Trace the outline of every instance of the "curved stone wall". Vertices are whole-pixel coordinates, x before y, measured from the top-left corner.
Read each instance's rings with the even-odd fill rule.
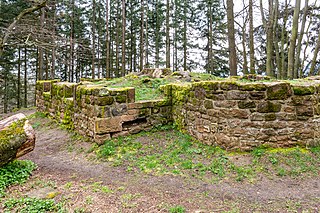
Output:
[[[242,83],[231,81],[213,82],[199,82],[191,84],[166,86],[167,93],[171,95],[173,110],[173,118],[179,128],[186,131],[204,143],[211,145],[217,145],[227,149],[250,150],[255,147],[263,146],[270,147],[284,147],[297,145],[310,146],[319,144],[319,126],[320,122],[319,118],[320,112],[319,98],[320,90],[319,83],[315,83],[304,85],[292,85],[286,82],[246,83]]]
[[[270,147],[282,147],[299,145],[310,146],[319,144],[320,108],[319,100],[320,94],[320,82],[316,81],[303,82],[298,85],[282,82],[247,83],[227,80],[229,81],[209,81],[181,84],[173,84],[161,86],[165,99],[161,100],[135,102],[135,88],[126,88],[114,89],[81,83],[77,84],[53,81],[37,81],[37,106],[40,111],[49,113],[53,117],[84,135],[92,137],[98,144],[109,138],[123,135],[134,134],[142,130],[148,130],[154,126],[172,122],[181,130],[187,132],[204,143],[211,145],[217,145],[226,149],[243,150],[249,150],[255,147],[263,146]]]

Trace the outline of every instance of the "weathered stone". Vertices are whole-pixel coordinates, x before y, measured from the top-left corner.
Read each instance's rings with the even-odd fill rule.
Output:
[[[228,91],[226,95],[226,99],[231,100],[244,100],[248,97],[248,93],[244,91],[232,90],[233,91]]]
[[[310,85],[311,86],[301,86],[293,85],[292,88],[295,96],[296,95],[310,95],[315,93],[315,87]]]
[[[250,116],[250,120],[253,121],[264,121],[265,117],[264,118],[264,114],[258,113],[252,113]]]
[[[95,100],[94,103],[99,106],[103,106],[110,105],[114,103],[114,98],[111,96],[103,96],[101,97],[95,96]]]
[[[127,96],[123,95],[117,95],[119,96],[115,96],[115,99],[117,103],[126,103],[127,99]]]
[[[297,119],[297,117],[295,113],[283,113],[279,112],[281,113],[277,113],[277,119],[280,120],[289,121],[293,121]]]
[[[252,100],[260,100],[264,99],[266,95],[265,96],[265,92],[259,92],[251,91],[249,94],[249,98]]]
[[[234,81],[224,81],[226,82],[221,82],[220,84],[220,88],[223,90],[238,90],[239,88],[239,83]]]
[[[238,103],[238,107],[241,109],[251,108],[255,108],[256,106],[255,102],[253,101],[239,101]]]
[[[276,120],[276,116],[275,113],[266,113],[265,116],[265,121],[272,121]]]
[[[267,99],[272,100],[282,100],[287,99],[290,95],[291,97],[291,88],[289,83],[275,83],[277,84],[269,85],[267,88]]]
[[[293,96],[291,102],[290,102],[291,104],[296,106],[303,105],[312,105],[314,103],[315,99],[314,97],[310,95],[305,95],[307,96]]]
[[[236,106],[237,104],[237,102],[232,100],[228,100],[224,101],[215,101],[214,104],[216,107],[227,108],[232,108]]]
[[[130,88],[128,91],[127,96],[128,99],[128,103],[134,103],[135,101],[135,88]]]
[[[265,84],[261,83],[249,83],[245,84],[241,84],[239,87],[240,90],[247,91],[264,91],[268,88],[267,87]]]
[[[280,112],[281,108],[281,104],[268,101],[262,101],[264,102],[260,102],[257,106],[257,111],[261,113],[278,112]]]
[[[313,107],[311,106],[300,106],[295,108],[297,109],[296,110],[297,116],[306,116],[310,117],[313,116],[314,112],[313,114]]]
[[[295,107],[293,106],[282,106],[282,108],[283,112],[290,113],[295,113]]]
[[[122,115],[128,111],[127,105],[125,104],[121,104],[114,106],[111,110],[112,115],[114,116],[118,116]]]
[[[105,141],[110,140],[111,138],[110,134],[106,134],[100,135],[95,134],[94,137],[94,141],[99,145],[101,145],[105,143]]]
[[[122,131],[122,120],[120,116],[119,117],[107,118],[96,118],[95,122],[94,123],[94,133],[97,134],[104,134],[112,132],[117,132]]]
[[[208,109],[212,109],[213,107],[213,101],[211,100],[206,99],[205,101],[204,99],[204,103],[203,103],[205,108]]]
[[[247,110],[241,109],[231,109],[230,112],[230,116],[234,118],[245,119],[249,118],[249,112]]]

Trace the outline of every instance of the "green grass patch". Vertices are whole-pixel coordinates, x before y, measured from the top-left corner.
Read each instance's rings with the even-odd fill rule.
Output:
[[[175,207],[171,207],[169,210],[170,213],[185,213],[186,211],[184,207],[182,206],[173,206]]]
[[[31,198],[27,197],[25,198],[11,198],[5,201],[3,205],[5,211],[3,212],[8,213],[12,212],[29,213],[35,213],[54,212],[66,212],[62,206],[61,204],[55,204],[54,200],[50,199],[45,199]]]
[[[171,128],[165,126],[164,130],[159,129],[154,131],[141,133],[128,137],[122,137],[106,141],[101,147],[95,146],[90,150],[96,153],[97,158],[101,160],[110,162],[114,166],[124,166],[130,172],[138,172],[151,173],[155,175],[161,175],[168,174],[186,176],[192,176],[216,181],[226,178],[238,181],[246,180],[250,181],[254,180],[257,174],[267,174],[267,176],[288,176],[297,177],[309,175],[316,175],[320,170],[320,159],[319,157],[320,149],[315,147],[309,150],[300,148],[274,149],[258,148],[250,152],[241,153],[235,152],[227,152],[217,147],[205,145],[188,135]]]
[[[16,160],[16,161],[11,162],[4,166],[0,168],[0,197],[4,196],[5,192],[5,189],[9,186],[15,184],[19,184],[23,183],[28,179],[31,174],[31,173],[36,167],[36,165],[32,162],[28,160],[20,161]]]

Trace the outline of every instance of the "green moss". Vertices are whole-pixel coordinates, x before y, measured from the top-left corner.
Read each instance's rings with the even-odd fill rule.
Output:
[[[269,114],[265,114],[265,121],[272,121],[276,120],[276,116],[275,113],[267,113]]]
[[[206,91],[210,91],[214,90],[215,91],[219,89],[219,87],[220,83],[216,81],[200,81],[202,82],[198,82],[192,83],[192,90],[196,90],[195,89],[200,87],[201,88],[205,89]]]
[[[243,84],[239,85],[239,89],[241,90],[248,91],[265,91],[267,87],[266,86],[265,84],[261,83],[245,83],[247,84]]]
[[[267,99],[272,100],[284,100],[291,96],[291,88],[289,83],[276,83],[278,84],[270,85],[267,88]]]
[[[211,100],[205,100],[204,103],[204,107],[207,109],[212,109],[213,107],[213,101]]]
[[[238,107],[241,109],[254,108],[256,107],[256,105],[254,101],[239,101],[238,103]]]
[[[258,104],[257,109],[257,111],[261,113],[278,112],[281,110],[281,104],[277,103],[269,102],[271,101],[265,101],[267,102],[262,102]]]
[[[238,90],[240,85],[240,82],[234,81],[224,81],[220,83],[220,88],[223,90]]]
[[[189,93],[192,86],[191,84],[171,84],[172,88],[172,98],[173,104],[177,104],[177,105],[185,103],[186,99],[187,98]]]
[[[116,101],[116,102],[121,103],[126,103],[127,99],[127,97],[123,95],[120,95],[115,97]]]
[[[105,96],[101,97],[95,97],[95,104],[98,104],[96,105],[101,106],[110,105],[114,103],[114,98],[111,96]]]
[[[315,93],[315,87],[313,86],[297,86],[296,85],[292,86],[292,88],[295,96],[296,95],[310,95]]]
[[[1,131],[0,132],[0,154],[1,152],[0,159],[0,166],[1,166],[7,163],[15,158],[17,150],[22,144],[25,140],[27,136],[26,137],[23,127],[25,122],[25,118],[21,120],[12,124],[7,128]]]
[[[51,101],[51,93],[49,92],[43,92],[43,96],[45,101]]]

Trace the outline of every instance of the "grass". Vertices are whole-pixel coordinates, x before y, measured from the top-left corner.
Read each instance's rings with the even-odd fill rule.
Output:
[[[3,205],[5,213],[15,212],[26,213],[32,213],[53,212],[66,212],[63,207],[59,204],[55,204],[54,200],[50,199],[43,199],[33,198],[25,197],[27,198],[21,197],[23,198],[11,198],[5,201]]]
[[[0,168],[0,197],[4,196],[5,195],[5,191],[8,186],[15,184],[19,184],[23,183],[28,179],[31,174],[31,173],[36,167],[36,165],[32,162],[27,160],[21,161],[16,161],[18,160],[11,162],[4,166]]]
[[[203,144],[188,135],[171,128],[168,130],[155,130],[151,132],[147,132],[128,137],[122,137],[106,141],[105,144],[99,147],[95,146],[89,151],[96,153],[97,159],[110,162],[114,166],[125,166],[128,172],[137,172],[150,173],[156,175],[162,175],[167,174],[185,176],[191,176],[203,179],[214,181],[225,179],[232,179],[238,181],[254,181],[258,174],[265,174],[268,176],[279,176],[302,177],[316,175],[320,172],[319,166],[320,162],[320,148],[316,147],[309,150],[300,148],[275,149],[257,148],[250,152],[244,153],[227,152],[217,147],[209,146]]]
[[[173,206],[175,207],[171,207],[169,210],[170,213],[182,213],[186,212],[185,208],[182,206]]]

